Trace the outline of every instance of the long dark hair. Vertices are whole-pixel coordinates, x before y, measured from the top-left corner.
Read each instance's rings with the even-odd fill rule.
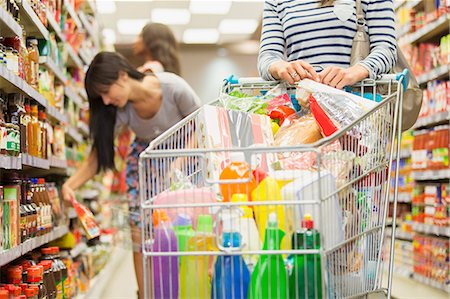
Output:
[[[90,135],[93,141],[93,147],[96,151],[98,163],[97,173],[103,170],[114,169],[114,133],[117,111],[117,107],[110,105],[105,105],[100,94],[107,92],[110,86],[118,80],[120,72],[126,72],[130,78],[137,80],[142,81],[145,75],[134,69],[122,55],[112,52],[100,52],[95,56],[86,73],[85,80],[85,86],[88,97],[90,110]]]
[[[150,23],[143,27],[141,34],[144,45],[152,59],[160,62],[166,72],[171,72],[180,75],[181,71],[180,68],[178,43],[173,33],[169,27],[163,24],[157,23]]]

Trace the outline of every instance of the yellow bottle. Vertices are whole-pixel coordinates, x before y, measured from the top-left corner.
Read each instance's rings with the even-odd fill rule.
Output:
[[[214,264],[213,256],[208,256],[203,255],[199,256],[181,256],[180,277],[180,299],[197,298],[202,298],[209,299],[211,296],[211,287],[210,270]],[[199,215],[197,230],[196,234],[188,240],[187,247],[189,251],[214,251],[218,250],[216,246],[216,238],[213,232],[212,223],[212,219],[210,215]]]
[[[264,240],[264,236],[266,229],[269,216],[270,213],[276,213],[278,221],[279,228],[287,233],[292,230],[290,222],[286,218],[285,205],[255,205],[253,209],[255,213],[255,219],[258,226],[259,234],[261,240]],[[252,202],[263,201],[282,201],[281,189],[278,181],[270,177],[266,177],[252,192]],[[282,249],[289,250],[289,238],[283,238]]]

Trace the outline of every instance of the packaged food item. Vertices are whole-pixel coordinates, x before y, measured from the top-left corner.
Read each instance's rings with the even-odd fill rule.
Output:
[[[84,229],[86,233],[86,236],[88,239],[92,239],[99,236],[100,234],[100,229],[95,221],[95,218],[91,211],[86,207],[78,202],[75,198],[71,197],[70,200]]]
[[[290,125],[282,126],[274,137],[274,146],[288,146],[306,144],[314,143],[322,138],[321,132],[320,128],[315,119],[313,115],[309,114],[292,121]]]

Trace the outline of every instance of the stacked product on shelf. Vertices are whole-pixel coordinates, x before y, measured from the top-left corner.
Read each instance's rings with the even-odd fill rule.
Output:
[[[59,194],[61,184],[68,173],[67,164],[74,168],[86,157],[87,147],[84,137],[88,137],[89,114],[86,93],[83,89],[85,67],[99,50],[101,46],[98,36],[99,29],[92,4],[87,1],[55,0],[44,1],[32,0],[0,0],[0,217],[0,268],[1,274],[0,298],[5,295],[9,298],[72,298],[88,287],[89,280],[102,267],[110,253],[111,249],[98,243],[98,238],[90,243],[93,247],[73,257],[69,251],[74,245],[72,233],[68,233],[70,228],[82,235],[73,223],[77,223],[76,219],[68,221]],[[53,248],[40,250],[56,239],[66,245],[68,239],[71,246],[64,246],[64,251]],[[58,278],[53,286],[45,286],[51,276]],[[45,296],[42,289],[53,290]],[[63,277],[61,273],[65,263],[66,273]],[[78,244],[84,244],[79,237]],[[64,288],[71,280],[70,287]]]
[[[401,195],[410,202],[410,210],[405,212],[405,217],[408,221],[403,222],[401,229],[397,229],[397,241],[404,242],[413,238],[413,257],[414,265],[412,275],[418,281],[450,292],[448,242],[450,235],[450,199],[448,195],[450,182],[449,158],[450,140],[450,84],[449,80],[450,64],[450,29],[448,25],[450,17],[450,1],[437,1],[415,0],[413,1],[397,1],[397,17],[399,44],[409,61],[413,71],[424,91],[423,103],[419,118],[412,131],[403,133],[402,147],[409,148],[402,153],[404,159],[400,161],[401,172],[399,190],[402,189]]]

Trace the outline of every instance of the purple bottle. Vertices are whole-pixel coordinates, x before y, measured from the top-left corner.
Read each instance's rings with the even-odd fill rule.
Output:
[[[163,299],[174,299],[178,298],[179,292],[179,264],[177,256],[157,256],[152,258],[153,280],[153,294],[152,298]],[[178,250],[177,239],[169,219],[165,211],[161,210],[155,210],[153,214],[154,232],[154,242],[152,245],[152,252],[177,252]]]

